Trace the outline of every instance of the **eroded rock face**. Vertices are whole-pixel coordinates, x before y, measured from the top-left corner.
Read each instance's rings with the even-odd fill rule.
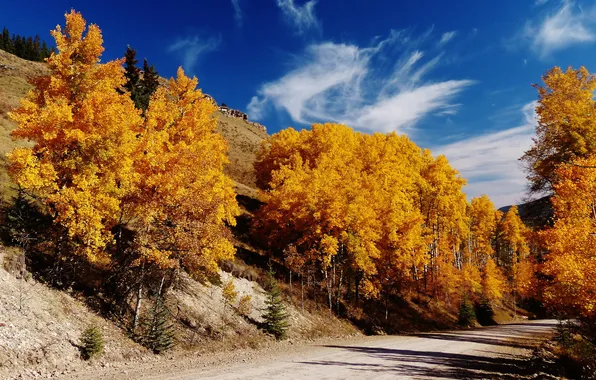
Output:
[[[246,121],[248,120],[248,115],[240,111],[230,108],[226,106],[220,106],[219,108],[220,112],[224,113],[225,115],[240,118]]]
[[[266,127],[263,125],[259,123],[255,122],[248,121],[248,123],[261,130],[265,133],[267,133]]]
[[[250,121],[248,119],[248,115],[245,113],[235,109],[229,107],[223,103],[219,107],[219,111],[225,115],[231,117],[239,118],[245,121],[255,127],[261,130],[267,134],[266,127],[259,123]],[[213,100],[212,96],[206,95],[208,97]]]

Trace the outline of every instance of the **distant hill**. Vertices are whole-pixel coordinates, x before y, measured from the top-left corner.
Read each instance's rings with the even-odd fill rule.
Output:
[[[14,142],[10,136],[10,132],[15,128],[15,124],[9,120],[7,113],[14,107],[18,105],[19,101],[31,87],[28,80],[37,76],[48,74],[48,69],[46,63],[27,61],[7,52],[0,50],[0,162],[2,166],[0,170],[0,198],[4,198],[11,194],[9,190],[12,185],[5,168],[5,155],[22,142]],[[245,115],[237,111],[231,110],[226,107],[216,113],[218,120],[217,131],[223,135],[228,142],[230,164],[225,170],[236,183],[237,192],[241,195],[256,197],[255,176],[253,170],[253,166],[260,143],[268,136],[264,127],[245,119]],[[161,83],[167,83],[164,79]]]
[[[527,225],[533,228],[540,228],[548,226],[552,224],[552,218],[554,214],[550,200],[550,196],[546,196],[532,201],[517,205],[520,216],[523,222]],[[513,206],[511,205],[500,208],[499,210],[505,213]]]

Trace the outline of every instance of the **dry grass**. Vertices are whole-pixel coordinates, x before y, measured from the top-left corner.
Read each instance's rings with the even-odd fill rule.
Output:
[[[9,120],[7,113],[12,109],[18,105],[19,101],[29,90],[32,86],[27,82],[31,79],[47,73],[47,68],[45,63],[27,61],[6,52],[0,50],[0,197],[5,199],[12,194],[11,190],[12,184],[5,167],[5,158],[6,154],[23,142],[15,142],[10,136],[10,132],[15,128],[15,124]]]
[[[222,134],[228,143],[229,147],[229,157],[230,163],[225,170],[237,184],[236,188],[238,193],[244,195],[255,197],[255,177],[253,169],[253,165],[261,142],[267,137],[266,133],[241,119],[226,116],[217,111],[217,116],[219,120],[217,131]]]

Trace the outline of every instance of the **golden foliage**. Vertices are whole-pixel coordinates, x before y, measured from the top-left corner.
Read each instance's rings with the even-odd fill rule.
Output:
[[[229,279],[224,285],[222,289],[222,294],[224,299],[228,304],[232,305],[236,302],[238,295],[238,293],[235,288],[234,283],[232,279]]]
[[[556,194],[552,199],[556,219],[553,227],[542,233],[548,251],[547,260],[543,267],[543,272],[554,279],[546,286],[544,297],[551,305],[568,311],[575,311],[578,315],[590,318],[596,318],[596,169],[586,168],[590,166],[596,166],[596,155],[586,159],[576,160],[573,164],[561,166],[556,174],[560,179],[554,188]]]
[[[538,117],[534,144],[524,155],[521,159],[527,167],[532,190],[538,192],[551,189],[558,181],[556,170],[559,165],[583,157],[596,153],[596,120],[593,115],[596,110],[596,103],[593,97],[596,86],[596,78],[583,66],[576,70],[569,67],[566,71],[562,71],[559,67],[555,67],[543,76],[544,86],[536,86],[539,96],[536,112]]]
[[[59,51],[47,60],[51,74],[36,80],[33,88],[17,109],[9,114],[19,126],[12,133],[13,138],[30,140],[35,144],[30,148],[18,148],[8,155],[11,175],[16,184],[42,199],[56,222],[67,228],[70,239],[77,243],[78,252],[93,261],[101,256],[106,245],[112,241],[111,227],[119,221],[121,213],[120,205],[126,195],[135,189],[138,178],[133,166],[133,153],[136,148],[136,134],[141,131],[142,119],[128,96],[119,94],[114,90],[124,83],[120,60],[98,64],[103,49],[101,33],[97,25],[90,25],[85,36],[86,23],[80,14],[73,11],[66,15],[66,28],[64,32],[59,26],[52,32]]]
[[[216,106],[196,89],[197,79],[186,77],[180,68],[177,78],[155,93],[144,119],[128,96],[117,91],[125,82],[121,60],[100,63],[103,39],[97,25],[87,25],[80,13],[73,11],[66,15],[66,27],[64,32],[59,25],[53,32],[59,52],[48,59],[50,75],[36,80],[33,89],[10,116],[19,125],[12,134],[14,138],[30,140],[34,145],[30,148],[18,148],[9,154],[10,174],[19,186],[43,202],[56,223],[65,227],[77,253],[92,261],[109,260],[108,247],[115,239],[112,228],[127,224],[135,230],[135,248],[142,260],[154,262],[163,267],[182,266],[194,274],[215,270],[220,259],[230,259],[234,252],[226,224],[233,225],[238,211],[231,180],[223,174],[223,167],[227,162],[227,147],[222,137],[214,132],[216,122],[212,116]]]
[[[498,223],[503,216],[486,196],[474,199],[469,206],[462,189],[466,182],[442,155],[434,159],[429,151],[423,151],[407,138],[394,133],[369,135],[356,132],[343,124],[314,124],[311,130],[296,131],[292,129],[284,130],[270,137],[263,146],[255,167],[264,205],[255,217],[254,234],[273,251],[285,255],[284,262],[297,273],[322,271],[325,278],[321,280],[331,296],[332,289],[341,286],[335,273],[352,276],[358,294],[372,299],[424,284],[425,289],[451,302],[465,295],[472,297],[480,296],[484,290],[491,299],[500,300],[508,288],[504,276],[493,260]],[[521,227],[517,226],[506,233],[516,237],[510,243],[525,248]]]
[[[483,296],[491,303],[499,303],[504,296],[507,290],[507,281],[501,270],[492,258],[488,258],[482,275],[482,287]]]

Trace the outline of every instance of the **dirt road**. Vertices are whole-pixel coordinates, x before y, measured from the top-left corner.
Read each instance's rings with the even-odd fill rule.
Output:
[[[360,338],[346,344],[309,346],[231,365],[214,368],[193,368],[192,363],[184,366],[161,366],[148,370],[140,368],[126,372],[103,374],[101,378],[158,380],[171,379],[183,380],[206,379],[379,379],[510,379],[524,377],[524,360],[530,355],[532,347],[549,338],[557,321],[542,320],[470,330],[420,334],[416,335]]]

